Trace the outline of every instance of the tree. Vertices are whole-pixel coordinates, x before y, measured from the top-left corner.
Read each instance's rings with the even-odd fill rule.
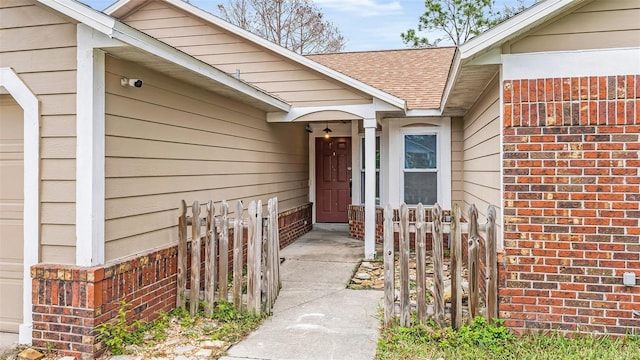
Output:
[[[450,41],[455,45],[459,45],[493,25],[495,15],[492,11],[494,0],[425,0],[426,12],[420,16],[418,26],[418,31],[439,31],[444,32]],[[414,29],[410,29],[400,35],[405,43],[413,47],[437,46],[444,38],[438,38],[431,40],[426,37],[421,37]]]
[[[426,12],[419,18],[418,31],[410,29],[400,34],[405,44],[415,47],[437,46],[442,40],[458,45],[462,44],[472,37],[523,11],[531,5],[539,2],[542,0],[517,0],[515,5],[511,3],[506,3],[501,11],[494,11],[494,0],[425,0]],[[421,31],[432,31],[443,33],[445,38],[436,38],[431,40],[417,33]]]
[[[226,5],[219,4],[218,8],[220,16],[231,23],[295,52],[301,54],[338,52],[344,49],[346,42],[338,28],[331,22],[324,19],[324,15],[314,4],[311,0],[228,0]]]

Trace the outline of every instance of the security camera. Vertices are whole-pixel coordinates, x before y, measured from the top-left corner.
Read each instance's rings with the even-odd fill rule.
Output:
[[[125,77],[121,78],[121,86],[126,87],[124,86],[129,86],[133,87],[140,88],[143,86],[143,81],[140,79],[134,79],[124,78]]]
[[[312,126],[311,128],[310,124],[307,124],[305,128],[305,129],[308,133],[312,133],[313,131]]]
[[[140,79],[129,79],[129,85],[134,87],[141,88],[143,84],[143,81]]]

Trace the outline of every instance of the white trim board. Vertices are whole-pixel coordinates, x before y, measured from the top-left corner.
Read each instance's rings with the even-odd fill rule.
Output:
[[[170,46],[163,42],[125,24],[103,13],[97,11],[81,3],[71,0],[37,0],[41,3],[94,29],[110,38],[119,40],[134,47],[145,51],[202,76],[257,100],[280,111],[289,111],[291,105],[279,99],[237,79],[230,75],[220,70]]]
[[[640,48],[625,48],[621,49],[606,49],[533,53],[502,55],[503,70],[502,75],[503,80],[551,78],[589,76],[606,76],[619,75],[640,74]]]
[[[31,344],[32,340],[32,284],[30,272],[31,266],[38,263],[39,255],[39,231],[40,227],[39,210],[39,166],[40,112],[38,99],[22,81],[11,68],[0,68],[0,84],[15,100],[23,110],[24,138],[24,177],[23,238],[23,322],[19,327],[19,344]]]
[[[161,0],[219,27],[233,34],[267,49],[292,61],[311,69],[340,82],[363,92],[388,104],[403,110],[406,110],[406,102],[402,99],[345,75],[337,71],[316,62],[276,44],[249,32],[203,10],[191,4],[187,1],[179,0]],[[118,17],[123,16],[135,7],[145,2],[142,0],[119,0],[103,11],[107,14]]]

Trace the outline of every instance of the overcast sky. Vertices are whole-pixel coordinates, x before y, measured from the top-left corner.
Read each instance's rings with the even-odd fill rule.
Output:
[[[347,40],[346,51],[397,49],[406,48],[400,37],[400,33],[410,28],[416,28],[419,16],[424,12],[424,0],[313,0],[324,13],[326,19],[336,24]],[[226,1],[222,0],[190,0],[191,4],[217,15],[217,4]],[[98,10],[102,10],[111,4],[113,0],[79,0],[82,2]],[[496,6],[499,10],[506,4],[517,4],[518,0],[496,0]],[[527,5],[532,4],[534,0],[524,0]]]

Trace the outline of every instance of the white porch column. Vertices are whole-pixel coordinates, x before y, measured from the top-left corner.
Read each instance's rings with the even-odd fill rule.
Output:
[[[92,266],[104,264],[105,260],[105,75],[105,53],[99,47],[121,46],[121,43],[102,34],[83,24],[77,24],[77,72],[76,157],[76,266]]]
[[[377,122],[375,118],[369,118],[363,120],[365,132],[365,199],[365,207],[364,245],[365,259],[372,260],[375,256],[375,215],[376,207],[375,200],[376,160],[376,130]]]

